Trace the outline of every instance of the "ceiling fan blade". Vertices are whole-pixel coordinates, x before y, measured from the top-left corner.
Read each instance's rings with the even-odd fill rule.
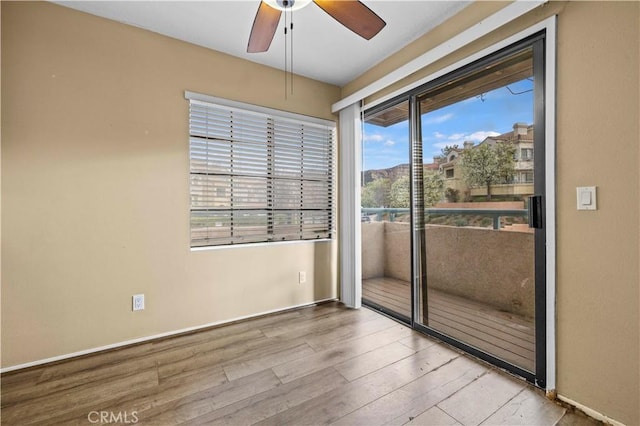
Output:
[[[261,1],[253,25],[249,39],[247,49],[248,53],[266,52],[271,44],[281,16],[281,11],[270,6],[263,1]]]
[[[347,28],[364,38],[368,40],[378,34],[387,23],[365,5],[359,1],[353,0],[314,0],[315,3],[327,13]]]

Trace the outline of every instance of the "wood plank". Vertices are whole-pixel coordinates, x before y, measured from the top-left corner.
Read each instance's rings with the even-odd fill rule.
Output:
[[[501,375],[494,371],[491,371],[442,402],[437,405],[440,409],[464,425],[478,425],[519,393],[526,386],[524,382],[514,380]]]
[[[333,348],[318,352],[310,356],[274,367],[273,370],[282,382],[286,383],[333,365],[337,364],[391,343],[408,336],[411,332],[407,327],[399,324],[395,326],[384,330],[355,340],[350,340],[348,345],[337,344],[335,348]]]
[[[387,297],[383,295],[379,295],[368,291],[363,291],[362,298],[364,300],[369,301],[393,311],[401,313],[410,312],[410,306]]]
[[[351,412],[337,420],[334,424],[347,426],[352,425],[372,425],[377,424],[402,425],[421,414],[427,409],[435,405],[471,383],[479,377],[488,372],[487,368],[463,356],[460,356],[432,371]],[[429,348],[424,351],[433,350]]]
[[[133,388],[127,393],[111,399],[103,403],[98,403],[89,411],[121,412],[130,414],[135,412],[140,421],[144,423],[143,419],[148,418],[157,412],[155,407],[162,406],[182,400],[190,395],[218,387],[228,382],[226,376],[220,367],[206,368],[174,376],[154,387],[141,389]],[[50,424],[75,424],[84,425],[88,423],[87,419],[88,411],[85,409],[80,411],[76,410],[62,415],[51,413],[51,417],[48,419]]]
[[[497,324],[508,325],[516,329],[520,329],[526,332],[531,330],[533,323],[531,319],[525,319],[520,316],[496,310],[483,303],[476,302],[457,296],[448,294],[438,290],[429,289],[430,301],[439,304],[444,304],[453,309],[458,309],[481,317]],[[388,277],[363,280],[363,291],[370,287],[381,288],[383,289],[388,288],[391,293],[398,295],[397,288],[405,288],[404,295],[410,301],[410,292],[409,283]],[[403,300],[402,304],[410,303]]]
[[[264,426],[269,425],[279,426],[284,424],[311,425],[329,424],[395,390],[438,368],[456,358],[459,354],[442,346],[433,346],[358,379],[329,393],[324,394],[297,406],[257,423]]]
[[[367,287],[371,289],[384,291],[382,292],[386,293],[390,293],[401,298],[404,298],[411,294],[411,289],[409,283],[403,281],[397,280],[389,280],[385,278],[375,278],[367,280]]]
[[[384,307],[393,311],[409,317],[411,316],[411,304],[410,299],[411,295],[411,291],[408,283],[398,280],[392,279],[386,278],[375,278],[363,280],[362,295],[363,300],[367,300],[371,302]]]
[[[113,351],[109,351],[76,358],[71,361],[67,360],[46,365],[38,368],[41,373],[37,382],[40,383],[72,375],[99,367],[101,368],[110,365],[115,365],[126,360],[130,360],[134,358],[147,356],[152,353],[152,343],[145,343],[143,344],[123,348]],[[24,383],[10,383],[10,381],[5,379],[5,374],[2,378],[3,392],[10,387],[13,389],[18,389],[24,385]],[[12,373],[8,373],[10,378]]]
[[[499,358],[524,368],[533,372],[534,362],[532,359],[525,358],[510,351],[494,345],[490,342],[481,339],[472,334],[468,334],[449,326],[450,325],[432,321],[433,327],[447,335],[458,339],[472,346],[490,353]]]
[[[3,382],[2,397],[2,409],[19,402],[24,403],[33,399],[70,390],[85,383],[103,381],[116,379],[128,376],[133,373],[144,370],[151,369],[155,370],[155,360],[151,358],[145,358],[143,359],[135,359],[115,365],[108,364],[104,367],[100,367],[89,370],[84,370],[70,377],[62,378],[34,383],[29,386],[23,387],[18,387],[6,386]]]
[[[535,335],[533,321],[514,315],[502,312],[483,304],[430,289],[428,296],[429,305],[427,310],[429,315],[429,326],[443,333],[530,371],[535,367]],[[410,288],[407,282],[387,277],[363,280],[363,300],[367,300],[410,317]]]
[[[371,297],[381,298],[388,299],[390,303],[394,303],[400,306],[408,308],[410,307],[410,291],[408,290],[401,292],[397,290],[394,291],[393,287],[385,287],[381,285],[372,284],[368,284],[365,289],[367,294]]]
[[[493,320],[484,319],[481,315],[476,315],[465,310],[464,310],[434,302],[435,303],[429,303],[428,310],[430,312],[432,311],[452,314],[462,319],[476,323],[480,326],[495,330],[513,337],[515,340],[523,342],[523,344],[533,344],[535,341],[534,325],[532,323],[526,330],[520,327],[515,327],[505,322],[500,322]]]
[[[529,388],[525,388],[519,394],[504,405],[481,424],[486,425],[549,425],[555,425],[562,418],[567,410],[545,398],[541,391]]]
[[[348,324],[354,321],[361,321],[366,320],[371,316],[366,313],[364,315],[355,310],[339,311],[338,313],[330,312],[324,315],[319,315],[311,317],[305,317],[296,321],[286,322],[281,322],[260,328],[266,337],[273,337],[286,334],[290,336],[292,333],[297,332],[301,335],[305,335],[311,333],[324,330],[338,326]]]
[[[420,415],[412,419],[404,425],[419,426],[423,425],[428,426],[432,425],[447,426],[456,426],[461,424],[454,419],[436,406],[429,409]]]
[[[306,344],[302,339],[286,340],[279,339],[275,340],[267,339],[264,344],[254,345],[255,342],[248,341],[241,345],[235,345],[210,351],[193,353],[187,352],[176,354],[179,359],[169,359],[162,362],[158,362],[158,372],[161,380],[174,375],[204,367],[219,366],[224,366],[254,358],[263,357],[270,355],[284,355],[289,351],[296,352],[300,350],[306,350]]]
[[[408,306],[384,297],[379,296],[368,293],[363,293],[363,301],[367,301],[372,302],[394,312],[402,314],[406,316],[410,316],[410,307]]]
[[[533,326],[533,320],[514,314],[500,311],[485,304],[435,290],[430,290],[433,294],[434,301],[440,304],[449,306],[453,309],[465,312],[479,317],[488,321],[487,323],[494,323],[508,326],[514,329],[526,332],[530,331]]]
[[[280,351],[259,356],[252,356],[251,358],[238,362],[233,361],[223,367],[225,373],[230,381],[256,373],[291,361],[305,358],[316,353],[306,342],[284,351]]]
[[[398,342],[394,342],[390,344],[358,356],[349,360],[333,366],[340,374],[348,380],[352,381],[409,356],[417,352]]]
[[[292,339],[290,338],[302,339],[308,343],[314,350],[319,350],[325,341],[340,340],[339,336],[342,334],[349,336],[356,330],[362,330],[365,334],[369,334],[397,324],[397,323],[372,311],[366,312],[362,309],[362,314],[352,317],[350,321],[343,321],[331,323],[325,323],[310,327],[302,327],[292,326],[289,330],[282,333],[276,333],[277,335],[268,339]],[[369,332],[365,331],[373,330]]]
[[[403,315],[406,317],[410,317],[410,311],[407,307],[396,304],[388,301],[388,299],[384,299],[372,297],[368,295],[364,294],[362,300],[366,303],[367,301],[374,303],[390,310],[393,312]]]
[[[399,342],[417,351],[424,349],[438,343],[434,339],[418,332],[414,332],[408,337],[400,340]]]
[[[9,372],[2,374],[1,379],[0,378],[3,387],[10,387],[14,389],[17,389],[21,387],[28,387],[37,383],[42,375],[46,367],[42,366],[38,366],[23,370]]]
[[[404,304],[410,297],[410,293],[408,290],[402,293],[397,290],[394,292],[392,287],[373,284],[367,283],[366,291],[374,296],[385,297],[398,303]]]
[[[298,309],[292,312],[298,312],[300,316],[307,317],[311,316],[324,315],[331,313],[344,312],[352,310],[338,301],[328,301],[309,306],[302,309]]]
[[[221,408],[277,387],[281,384],[271,370],[267,370],[202,391],[187,394],[181,398],[153,406],[146,411],[140,413],[140,420],[144,423],[167,425],[185,422],[207,414]]]
[[[230,405],[186,422],[186,424],[198,425],[202,424],[227,425],[250,425],[285,411],[323,394],[330,392],[346,384],[348,382],[332,368],[328,368],[309,375]]]
[[[398,325],[396,321],[380,315],[377,316],[368,321],[355,323],[311,334],[304,337],[304,341],[316,351],[320,351],[335,347],[335,345],[343,341],[360,338]]]
[[[52,417],[51,413],[62,414],[77,410],[87,413],[96,407],[112,398],[127,394],[132,389],[142,389],[157,386],[158,378],[155,368],[150,370],[138,371],[113,379],[88,382],[59,394],[52,394],[30,399],[23,403],[16,403],[2,408],[2,424],[19,424],[45,422]]]
[[[446,324],[467,334],[474,335],[490,344],[513,352],[526,358],[534,356],[534,345],[515,338],[508,334],[467,319],[463,317],[456,317],[455,315],[445,312],[438,312],[436,311],[429,314],[430,323],[435,321],[441,324]]]

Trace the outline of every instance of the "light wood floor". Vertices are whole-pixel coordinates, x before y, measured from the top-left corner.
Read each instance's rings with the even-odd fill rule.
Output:
[[[581,424],[527,383],[504,374],[368,309],[349,310],[334,302],[317,306],[278,314],[186,335],[147,343],[3,375],[1,386],[2,424],[96,424],[101,414],[132,423],[167,425],[178,424],[283,425],[332,424],[355,425],[399,424],[557,424]]]
[[[497,310],[486,305],[435,290],[428,290],[428,325],[436,330],[489,353],[529,371],[534,371],[535,361],[535,328],[532,320]],[[388,308],[410,318],[410,287],[408,282],[385,277],[363,280],[362,298]]]

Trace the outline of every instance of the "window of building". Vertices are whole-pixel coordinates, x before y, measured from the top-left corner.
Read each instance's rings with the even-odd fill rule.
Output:
[[[446,169],[445,172],[445,177],[448,178],[453,178],[454,176],[454,169],[452,168],[450,169]]]
[[[524,160],[532,160],[533,158],[533,149],[531,148],[522,148],[521,151],[521,159]]]
[[[191,246],[195,247],[298,240],[324,239],[332,237],[334,228],[334,142],[335,124],[331,122],[233,102],[214,103],[186,97],[190,99],[189,128],[190,152]]]

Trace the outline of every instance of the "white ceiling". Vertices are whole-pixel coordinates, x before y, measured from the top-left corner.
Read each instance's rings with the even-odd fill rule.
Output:
[[[387,26],[369,42],[344,27],[313,3],[294,13],[294,72],[318,80],[342,86],[393,53],[430,30],[468,5],[470,1],[439,1],[363,0],[365,4],[387,22]],[[92,14],[139,27],[174,38],[280,69],[284,69],[284,15],[268,52],[248,54],[246,50],[250,32],[260,0],[211,0],[207,1],[55,1],[55,3]]]

